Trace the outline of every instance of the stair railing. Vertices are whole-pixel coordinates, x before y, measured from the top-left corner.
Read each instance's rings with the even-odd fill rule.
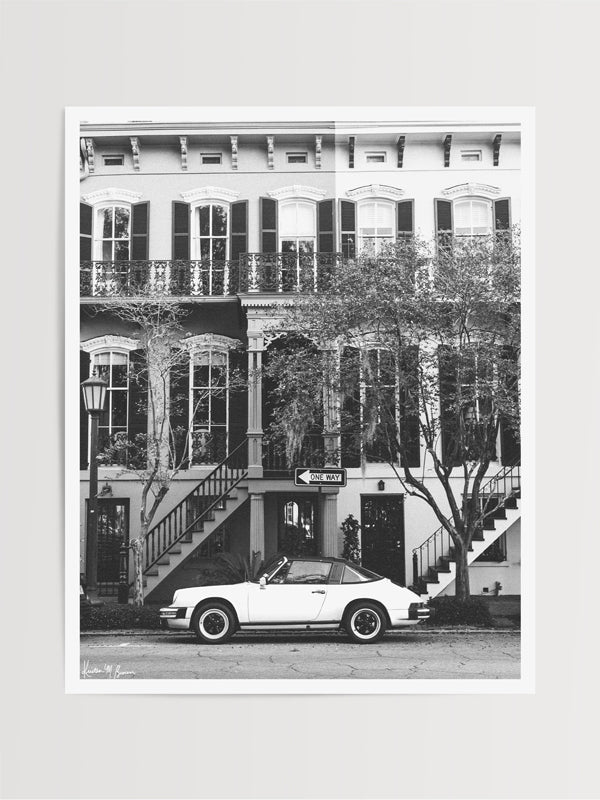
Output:
[[[195,527],[210,517],[215,508],[221,504],[231,492],[248,474],[247,459],[247,438],[238,446],[162,519],[148,531],[145,540],[144,574],[148,572],[170,549],[181,541]],[[189,515],[189,508],[198,508],[198,514]]]
[[[418,588],[423,587],[426,582],[431,570],[436,568],[440,559],[449,556],[453,544],[451,536],[447,529],[442,525],[419,546],[413,549],[413,587]],[[520,496],[520,464],[512,466],[505,466],[479,489],[479,496],[482,502],[482,508],[486,508],[488,501],[493,497],[495,502],[499,496],[503,499],[500,503],[494,502],[493,509],[502,508],[508,498]]]

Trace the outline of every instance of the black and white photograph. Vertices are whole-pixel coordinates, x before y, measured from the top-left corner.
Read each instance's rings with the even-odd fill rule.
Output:
[[[80,313],[77,353],[68,341],[67,362],[79,358],[79,429],[66,431],[69,441],[79,435],[78,527],[67,535],[67,581],[77,545],[80,625],[79,691],[128,691],[152,681],[156,691],[230,690],[301,691],[427,691],[431,680],[440,689],[532,690],[521,638],[523,597],[532,623],[528,578],[534,530],[525,512],[527,478],[521,407],[523,318],[522,208],[533,200],[522,139],[531,134],[532,112],[525,109],[381,109],[263,109],[246,115],[243,109],[148,109],[146,120],[134,109],[69,109],[67,153],[77,144],[78,176],[67,165],[67,180],[78,190],[79,214],[67,195],[70,243],[78,246],[78,297],[67,296],[68,311]]]

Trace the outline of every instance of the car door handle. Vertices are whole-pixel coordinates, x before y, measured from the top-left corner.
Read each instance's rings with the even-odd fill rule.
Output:
[[[327,593],[324,591],[326,590],[320,589],[318,590],[313,590],[312,593],[323,594]]]

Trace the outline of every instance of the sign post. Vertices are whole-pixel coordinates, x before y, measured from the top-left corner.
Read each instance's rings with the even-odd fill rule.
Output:
[[[325,486],[332,487],[346,487],[346,469],[338,468],[318,468],[302,467],[295,469],[294,482],[296,486],[312,486],[321,487]]]

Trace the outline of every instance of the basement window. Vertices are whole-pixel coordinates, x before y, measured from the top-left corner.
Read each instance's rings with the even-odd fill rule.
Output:
[[[103,160],[104,166],[123,166],[124,162],[124,155],[121,154],[117,155],[109,155],[103,156]]]
[[[306,152],[286,152],[287,164],[306,164],[308,160]]]
[[[482,162],[482,150],[461,150],[460,155],[461,161],[466,162]]]
[[[376,152],[366,152],[366,163],[385,163],[386,159],[386,153],[383,151]]]
[[[204,165],[220,165],[222,162],[222,153],[201,153],[201,163]]]

